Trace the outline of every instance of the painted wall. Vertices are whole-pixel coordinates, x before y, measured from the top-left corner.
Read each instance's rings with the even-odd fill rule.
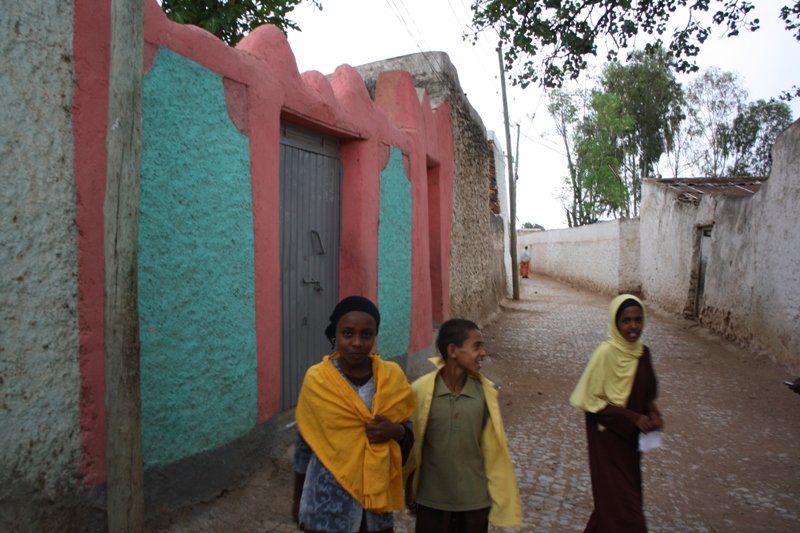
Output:
[[[141,349],[142,443],[144,467],[168,463],[221,445],[246,433],[256,425],[257,411],[253,205],[250,183],[249,139],[237,130],[228,115],[222,76],[162,47],[150,71],[144,76],[143,127],[139,243],[139,304]]]
[[[52,518],[69,525],[76,519],[75,500],[80,482],[77,476],[80,453],[79,402],[80,384],[77,281],[78,263],[71,107],[74,87],[72,3],[53,0],[32,0],[28,2],[4,2],[0,10],[0,178],[0,366],[0,531],[38,530]]]
[[[412,291],[411,255],[412,239],[412,208],[411,187],[405,172],[402,153],[396,148],[392,147],[387,165],[380,175],[380,213],[378,233],[378,295],[377,304],[381,312],[381,324],[378,349],[384,358],[391,358],[408,353],[411,324],[411,300],[407,297]]]
[[[155,0],[147,0],[145,14],[145,84],[140,244],[140,321],[142,344],[142,430],[148,505],[183,502],[195,488],[210,497],[254,466],[265,440],[272,440],[278,412],[280,385],[280,288],[279,124],[283,119],[340,139],[343,174],[339,295],[362,294],[378,301],[390,319],[382,326],[383,346],[394,356],[432,351],[432,314],[449,312],[440,302],[449,296],[446,252],[433,259],[431,251],[439,247],[449,250],[453,173],[453,151],[450,106],[440,101],[434,111],[425,91],[418,92],[409,72],[382,72],[375,81],[373,102],[358,71],[345,65],[328,78],[317,72],[299,73],[286,38],[274,27],[258,28],[233,49],[201,29],[168,22]],[[80,424],[73,414],[73,439],[80,439],[79,479],[85,487],[99,487],[105,482],[105,454],[102,262],[103,252],[102,209],[104,190],[110,24],[109,2],[75,0],[73,46],[75,50],[75,96],[72,111],[75,193],[67,199],[77,223],[77,275],[78,329],[71,332],[79,339],[80,386],[76,380],[73,404],[80,398]],[[440,304],[433,305],[433,278]]]
[[[454,153],[450,104],[438,99],[435,109],[407,71],[382,71],[373,82],[374,101],[358,71],[344,64],[329,79],[317,72],[299,73],[286,37],[274,27],[257,28],[233,49],[201,29],[168,22],[155,0],[145,0],[144,116],[139,245],[142,424],[147,509],[213,497],[267,459],[266,448],[283,451],[279,430],[280,352],[279,172],[280,121],[290,121],[340,139],[343,174],[339,295],[362,294],[378,301],[384,310],[383,345],[394,356],[431,353],[433,316],[448,317]],[[0,470],[3,474],[0,530],[102,530],[106,453],[103,345],[103,216],[111,1],[76,0],[68,6],[47,0],[2,9],[0,20],[2,123],[4,138],[15,140],[2,146],[3,216],[0,220],[3,314],[0,373],[2,431],[0,435]]]
[[[457,72],[445,53],[436,52],[403,56],[357,67],[378,102],[379,96],[375,86],[379,75],[387,71],[402,70],[411,73],[414,85],[424,88],[430,101],[436,106],[445,101],[449,104],[451,127],[450,139],[439,136],[440,148],[446,142],[450,142],[453,155],[452,163],[444,158],[429,159],[428,170],[452,164],[452,183],[442,182],[443,193],[441,198],[450,205],[440,205],[442,214],[449,206],[453,215],[440,221],[427,214],[432,227],[439,226],[441,239],[437,242],[431,241],[431,271],[436,281],[442,272],[445,280],[440,284],[434,282],[434,319],[440,322],[451,317],[465,317],[481,323],[494,315],[506,293],[503,278],[503,249],[495,247],[497,222],[490,208],[491,187],[495,177],[489,173],[494,164],[493,153],[488,144],[486,130],[480,117],[469,102],[459,84]],[[447,293],[442,293],[442,302],[440,306],[437,287],[446,287]],[[436,172],[432,172],[429,179],[434,183]],[[414,122],[407,120],[408,127],[413,127]],[[419,354],[422,359],[431,354]]]
[[[754,286],[746,319],[749,330],[753,332],[754,343],[800,373],[800,352],[797,348],[800,344],[800,208],[800,181],[800,122],[796,122],[776,140],[772,153],[773,165],[769,180],[762,187],[757,199],[759,210],[755,223],[757,248],[751,253],[755,257]],[[732,311],[742,313],[735,306]]]

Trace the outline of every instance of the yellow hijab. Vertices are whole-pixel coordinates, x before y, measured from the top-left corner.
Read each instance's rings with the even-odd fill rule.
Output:
[[[396,363],[381,361],[379,354],[370,354],[376,390],[371,411],[331,361],[340,356],[339,352],[324,357],[322,362],[309,368],[304,379],[295,413],[298,428],[302,436],[323,464],[334,476],[338,483],[366,509],[373,512],[389,512],[403,509],[402,457],[399,444],[393,440],[379,444],[370,444],[366,436],[365,426],[373,416],[381,415],[396,423],[403,423],[413,415],[414,399],[412,390],[403,371]]]
[[[570,399],[571,405],[586,412],[596,413],[609,405],[625,407],[630,395],[639,360],[645,347],[640,340],[633,343],[625,339],[619,331],[616,324],[616,314],[623,302],[629,299],[635,300],[641,306],[644,318],[644,307],[641,301],[633,295],[625,294],[617,297],[610,303],[609,314],[608,339],[598,346],[592,355]]]

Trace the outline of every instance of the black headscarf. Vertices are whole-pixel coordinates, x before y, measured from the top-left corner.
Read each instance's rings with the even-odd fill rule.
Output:
[[[346,314],[354,311],[358,311],[366,313],[370,315],[375,319],[376,325],[376,336],[380,323],[380,314],[377,308],[373,302],[366,298],[361,296],[349,296],[338,303],[329,318],[330,322],[325,331],[325,335],[331,342],[333,347],[335,344],[336,326],[340,318]]]
[[[617,311],[615,319],[615,324],[617,324],[622,313],[626,309],[630,307],[637,307],[642,310],[641,304],[632,298],[628,298],[620,305]]]

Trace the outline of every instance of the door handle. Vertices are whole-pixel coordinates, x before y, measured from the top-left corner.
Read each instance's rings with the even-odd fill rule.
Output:
[[[325,255],[325,251],[323,243],[321,237],[320,233],[316,230],[311,228],[310,233],[316,236],[320,249],[320,251],[318,255]]]
[[[308,280],[305,279],[305,277],[302,277],[301,280],[303,286],[311,284],[312,285],[316,285],[315,290],[318,292],[323,292],[323,288],[320,281],[316,280],[312,277]]]

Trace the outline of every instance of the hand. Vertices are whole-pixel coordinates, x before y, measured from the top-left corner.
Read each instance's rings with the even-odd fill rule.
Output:
[[[652,401],[649,408],[649,416],[650,420],[653,425],[653,430],[659,430],[663,429],[664,423],[663,418],[660,412],[656,406]]]
[[[417,510],[417,503],[414,501],[412,501],[413,493],[413,482],[415,474],[413,472],[407,480],[404,492],[404,496],[406,504],[408,510],[411,515],[416,516]]]
[[[391,440],[401,440],[404,435],[404,429],[400,424],[394,423],[385,417],[379,415],[371,418],[371,423],[366,425],[366,432],[368,440],[371,444],[377,444],[387,442]]]
[[[650,417],[643,415],[641,415],[637,421],[636,425],[639,430],[643,433],[648,433],[652,430],[657,429],[654,425]]]

